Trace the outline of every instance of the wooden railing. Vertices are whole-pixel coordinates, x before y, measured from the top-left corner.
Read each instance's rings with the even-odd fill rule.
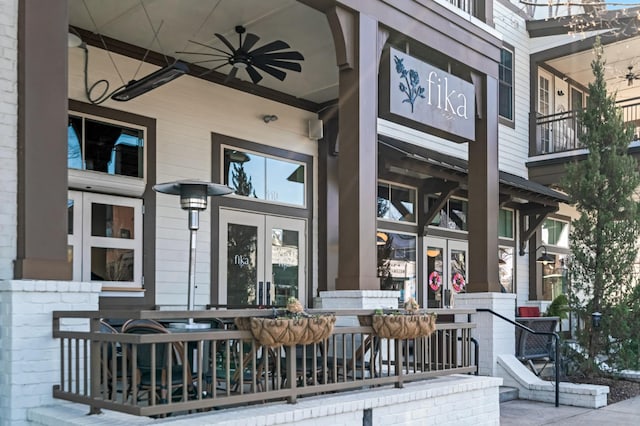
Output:
[[[375,313],[371,310],[348,310],[333,312],[339,319],[333,333],[326,341],[311,345],[274,348],[259,345],[250,332],[233,329],[233,319],[240,317],[270,317],[272,310],[255,309],[251,310],[167,311],[129,311],[53,312],[53,337],[60,340],[60,383],[54,387],[54,397],[88,405],[92,414],[107,409],[142,416],[152,416],[199,411],[239,404],[285,401],[292,403],[299,397],[344,391],[369,386],[402,386],[406,382],[459,373],[475,373],[477,369],[477,348],[471,336],[475,324],[470,322],[470,315],[476,311],[453,309],[434,310],[438,315],[435,333],[428,337],[407,340],[381,339],[374,335],[372,328],[362,321]],[[169,324],[173,321],[182,321],[191,316],[198,323],[213,324],[215,328],[192,330],[169,328],[170,332],[139,334],[109,331],[100,320],[106,318],[117,325],[128,319],[151,320]],[[315,315],[323,312],[310,310]]]
[[[579,149],[584,147],[581,141],[581,136],[585,130],[578,124],[577,115],[577,110],[571,110],[550,115],[542,116],[538,116],[535,123],[536,127],[536,142],[534,155],[538,155],[569,151]],[[621,109],[625,123],[630,123],[633,128],[633,135],[632,140],[636,141],[640,139],[640,105],[639,98],[635,98],[617,102],[617,104]]]

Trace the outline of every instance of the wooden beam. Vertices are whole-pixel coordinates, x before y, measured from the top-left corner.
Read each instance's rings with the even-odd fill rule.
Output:
[[[443,181],[439,187],[440,195],[433,206],[421,216],[418,225],[418,230],[422,229],[422,235],[426,237],[428,226],[445,205],[450,198],[460,186],[458,182],[449,182]],[[433,192],[425,192],[425,203],[426,201],[426,194]],[[431,181],[426,185],[432,185]]]
[[[525,208],[519,210],[520,215],[519,252],[521,256],[525,254],[525,245],[543,222],[550,214],[555,213],[558,209],[558,207],[538,207],[529,209]],[[525,217],[529,217],[528,228],[525,228]]]

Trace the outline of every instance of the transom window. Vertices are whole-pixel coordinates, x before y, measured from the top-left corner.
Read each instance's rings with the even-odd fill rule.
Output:
[[[111,123],[77,115],[70,115],[68,126],[68,168],[72,169],[93,171],[105,173],[112,175],[126,176],[140,178],[144,178],[144,130],[115,123]]]
[[[541,238],[543,244],[566,248],[569,248],[569,233],[570,227],[568,222],[555,219],[546,219],[543,223],[541,229]]]
[[[416,190],[413,188],[404,187],[384,182],[378,182],[377,205],[377,217],[382,219],[415,223]]]
[[[499,237],[504,238],[513,239],[514,227],[513,210],[505,209],[501,208],[499,211],[499,220],[498,225]]]
[[[435,217],[430,225],[452,230],[467,231],[468,227],[467,216],[468,218],[468,201],[454,198],[450,198],[445,205]],[[429,209],[436,203],[437,199],[430,195],[428,199]]]
[[[236,195],[277,203],[305,207],[306,189],[306,166],[300,163],[227,147],[223,150],[224,183],[234,189]]]

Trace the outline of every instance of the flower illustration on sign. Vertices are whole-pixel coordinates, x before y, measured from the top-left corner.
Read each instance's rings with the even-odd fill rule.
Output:
[[[425,90],[420,84],[418,72],[412,69],[407,70],[404,65],[403,60],[394,55],[394,59],[396,67],[396,71],[405,81],[399,83],[399,90],[407,95],[407,98],[402,101],[410,104],[412,114],[414,111],[414,103],[418,97],[425,98],[424,94]]]

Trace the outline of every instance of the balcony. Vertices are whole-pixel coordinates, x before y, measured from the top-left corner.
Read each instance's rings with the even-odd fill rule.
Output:
[[[160,416],[211,410],[242,404],[291,403],[304,396],[331,394],[367,387],[403,387],[404,383],[455,374],[471,374],[477,372],[478,347],[470,335],[476,325],[469,320],[474,310],[452,309],[428,311],[438,313],[435,331],[430,336],[413,339],[384,339],[376,336],[370,322],[373,310],[345,310],[335,314],[340,325],[348,316],[355,325],[347,326],[337,325],[327,339],[315,344],[280,347],[263,346],[255,340],[251,332],[236,328],[237,319],[272,317],[272,310],[254,309],[250,310],[162,311],[121,311],[99,312],[56,311],[53,315],[53,337],[59,339],[61,360],[59,382],[54,388],[54,397],[87,405],[93,414],[105,409],[141,416]],[[188,330],[168,327],[160,333],[137,333],[111,329],[100,320],[107,316],[115,325],[129,319],[142,323],[152,320],[167,325],[193,317],[196,322],[208,324],[211,328]],[[321,315],[323,311],[311,310],[311,315]]]
[[[449,3],[455,7],[469,14],[474,17],[479,19],[485,22],[485,16],[483,16],[484,10],[484,0],[442,0]]]
[[[576,110],[572,110],[555,114],[537,117],[535,121],[535,146],[533,150],[532,156],[537,156],[558,153],[566,153],[584,148],[580,140],[580,136],[584,131],[578,123]],[[640,140],[640,97],[616,102],[621,109],[625,123],[631,124],[633,128],[633,141]]]

